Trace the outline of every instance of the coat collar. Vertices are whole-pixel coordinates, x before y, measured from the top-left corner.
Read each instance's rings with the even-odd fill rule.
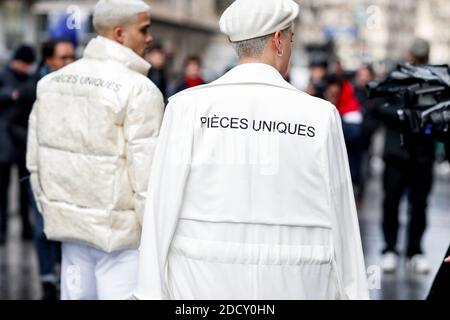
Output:
[[[275,68],[270,65],[261,63],[249,63],[245,64],[239,65],[232,69],[223,76],[209,85],[237,84],[264,84],[268,85],[281,87],[293,90],[298,91],[297,89],[287,82]]]
[[[259,84],[284,88],[298,92],[302,92],[287,82],[275,68],[267,64],[259,63],[248,63],[246,64],[238,65],[229,71],[219,79],[208,84],[191,88],[183,91],[169,98],[170,101],[173,98],[188,92],[194,91],[203,88],[219,86],[240,84],[244,85],[249,84]]]
[[[118,43],[101,36],[98,36],[89,42],[84,52],[84,58],[92,59],[105,60],[113,60],[119,63],[132,70],[142,74],[147,75],[151,67],[149,63],[139,56],[129,48],[125,47]]]

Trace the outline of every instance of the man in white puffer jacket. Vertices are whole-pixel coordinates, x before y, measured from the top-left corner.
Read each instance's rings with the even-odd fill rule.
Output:
[[[163,115],[164,104],[162,94],[146,76],[151,66],[142,58],[153,39],[149,31],[150,21],[150,7],[141,0],[100,0],[94,9],[94,26],[99,36],[89,43],[82,59],[42,79],[38,85],[37,100],[30,117],[27,162],[34,194],[44,218],[45,232],[49,239],[62,241],[62,268],[61,291],[62,299],[124,299],[129,298],[136,283],[137,263],[143,211],[151,165]]]

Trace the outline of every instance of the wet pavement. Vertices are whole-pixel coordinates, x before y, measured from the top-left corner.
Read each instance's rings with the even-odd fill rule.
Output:
[[[428,212],[428,227],[423,240],[424,249],[432,268],[431,272],[426,275],[418,275],[408,272],[405,268],[403,259],[397,271],[393,274],[382,274],[380,267],[380,252],[383,246],[381,228],[381,207],[382,193],[380,181],[381,162],[379,159],[377,172],[368,185],[364,201],[359,214],[366,265],[368,269],[371,299],[424,299],[427,295],[435,275],[441,263],[450,242],[450,175],[435,175],[435,179]],[[0,248],[0,299],[39,299],[41,294],[38,276],[36,254],[32,242],[22,242],[20,235],[20,226],[18,214],[14,212],[10,218],[11,226],[7,245]],[[405,200],[401,206],[401,224],[399,249],[404,251],[405,228],[406,222],[406,205]],[[11,211],[16,212],[15,203]],[[18,186],[13,186],[14,190]]]
[[[435,180],[430,198],[427,219],[427,228],[422,241],[423,250],[431,266],[431,270],[428,274],[420,275],[408,271],[405,266],[405,257],[401,258],[397,272],[390,274],[383,274],[379,267],[381,260],[380,252],[383,248],[383,238],[381,226],[382,210],[382,194],[380,174],[370,182],[363,205],[359,213],[361,232],[366,265],[369,271],[369,282],[371,298],[379,300],[421,300],[426,298],[436,274],[442,262],[450,242],[450,174],[440,175],[435,173]],[[398,249],[401,253],[406,251],[407,204],[404,198],[400,208],[400,224]]]

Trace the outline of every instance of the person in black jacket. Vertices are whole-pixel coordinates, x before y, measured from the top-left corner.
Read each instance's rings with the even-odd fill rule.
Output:
[[[355,78],[355,84],[354,88],[356,97],[360,105],[363,118],[361,133],[362,161],[361,159],[361,174],[359,196],[359,204],[363,200],[365,188],[367,182],[371,176],[370,163],[372,156],[372,141],[374,135],[380,126],[380,121],[374,115],[376,108],[383,102],[381,98],[370,98],[367,91],[367,86],[371,81],[375,80],[375,73],[371,65],[363,65],[357,70]]]
[[[0,73],[0,173],[0,245],[4,245],[7,239],[8,221],[7,217],[8,201],[8,197],[12,165],[17,164],[19,173],[19,180],[27,176],[26,172],[25,161],[20,161],[16,147],[8,129],[16,109],[21,107],[19,101],[20,97],[20,87],[29,80],[32,65],[35,60],[35,54],[33,49],[28,46],[21,46],[15,52],[13,57],[9,63]],[[24,184],[20,184],[20,211],[22,222],[22,239],[31,239],[32,235],[32,231],[29,216],[27,189]]]
[[[11,120],[9,127],[9,132],[12,139],[19,150],[20,161],[24,163],[26,155],[26,147],[28,127],[28,119],[34,103],[36,99],[36,91],[38,81],[48,74],[61,68],[73,62],[75,53],[74,45],[70,41],[63,39],[57,39],[43,44],[41,53],[42,61],[33,77],[19,89],[19,94],[18,104],[21,108],[16,108]],[[29,194],[29,198],[34,218],[34,225],[33,236],[38,258],[40,277],[43,295],[42,300],[57,300],[57,285],[58,281],[57,272],[57,266],[60,262],[61,256],[61,252],[60,243],[48,240],[44,232],[42,214],[38,211],[28,179],[22,183],[28,186]]]
[[[167,56],[162,47],[162,46],[157,44],[153,46],[149,53],[147,55],[147,59],[150,63],[151,67],[149,71],[148,76],[152,82],[156,85],[163,95],[165,101],[167,101],[168,88],[167,84],[166,65]]]
[[[427,273],[430,269],[428,262],[423,254],[421,242],[426,226],[426,211],[428,197],[431,191],[433,179],[433,164],[435,156],[435,141],[432,136],[424,134],[408,136],[401,124],[399,110],[392,106],[399,105],[404,101],[390,101],[390,108],[382,106],[377,108],[377,115],[384,123],[386,127],[386,135],[384,151],[385,168],[383,178],[384,197],[383,202],[383,231],[385,242],[383,252],[382,267],[385,272],[394,272],[398,264],[397,238],[399,226],[399,204],[404,194],[408,194],[409,206],[409,222],[407,230],[406,252],[407,264],[411,271],[419,273]],[[429,45],[425,40],[416,39],[411,48],[410,54],[413,64],[422,65],[428,63]]]

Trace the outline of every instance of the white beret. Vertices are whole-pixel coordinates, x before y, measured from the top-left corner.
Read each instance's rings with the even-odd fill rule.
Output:
[[[295,2],[291,0],[236,0],[224,12],[220,20],[220,30],[229,37],[232,42],[236,42],[265,36],[275,32],[283,30],[290,26],[297,17],[299,13],[299,5]]]

